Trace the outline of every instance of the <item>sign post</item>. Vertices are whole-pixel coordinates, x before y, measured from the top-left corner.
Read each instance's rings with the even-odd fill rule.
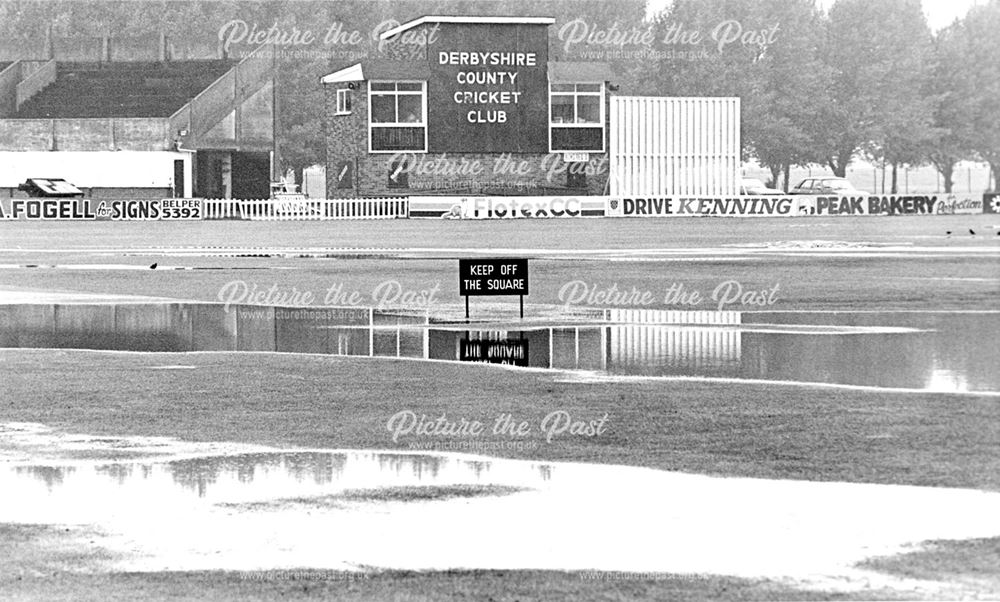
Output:
[[[466,307],[466,320],[469,320],[469,297],[474,295],[481,296],[493,295],[497,296],[516,295],[520,296],[520,318],[524,318],[524,296],[529,294],[529,279],[528,260],[524,258],[510,258],[494,259],[459,259],[459,294],[465,297]]]

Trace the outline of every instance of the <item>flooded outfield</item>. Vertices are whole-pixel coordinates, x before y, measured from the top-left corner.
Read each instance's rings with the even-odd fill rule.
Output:
[[[865,559],[911,551],[927,540],[1000,537],[1000,493],[951,488],[708,476],[629,466],[507,459],[454,453],[275,448],[222,442],[202,443],[58,433],[40,424],[0,424],[0,491],[18,492],[0,497],[0,523],[70,526],[78,549],[94,551],[94,571],[325,569],[351,571],[371,570],[524,569],[712,574],[793,581],[796,586],[848,591],[876,587],[945,591],[941,583],[897,578],[857,568]],[[180,355],[189,352],[255,352],[492,363],[549,371],[571,379],[708,379],[1000,396],[1000,342],[988,334],[1000,331],[1000,312],[777,312],[588,310],[521,323],[443,321],[425,313],[354,307],[296,308],[188,302],[60,302],[0,304],[0,347],[177,353],[177,360],[156,368],[199,370]],[[124,452],[81,461],[86,450]],[[65,453],[53,441],[72,440]],[[445,537],[452,545],[428,545]]]
[[[782,579],[836,590],[906,583],[853,567],[867,557],[906,551],[907,546],[927,539],[954,539],[1000,535],[1000,493],[944,488],[711,477],[634,467],[500,459],[457,454],[365,451],[265,450],[232,444],[227,454],[199,455],[189,447],[179,455],[168,441],[158,440],[159,457],[124,461],[25,461],[0,464],[0,489],[18,493],[0,497],[0,522],[83,526],[90,548],[107,552],[97,569],[134,571],[309,568],[356,571],[374,567],[402,569],[546,569],[702,573]],[[0,442],[26,444],[52,433],[37,424],[0,424]],[[112,442],[123,447],[144,444],[141,437]],[[446,537],[451,545],[427,545]],[[94,446],[109,443],[104,439],[89,439]]]
[[[299,353],[484,362],[605,376],[710,378],[772,381],[960,393],[1000,394],[1000,339],[982,334],[1000,331],[1000,312],[774,312],[595,310],[558,321],[525,325],[441,322],[425,314],[393,312],[359,307],[290,308],[206,303],[0,304],[0,348],[65,348],[154,352],[233,351]]]

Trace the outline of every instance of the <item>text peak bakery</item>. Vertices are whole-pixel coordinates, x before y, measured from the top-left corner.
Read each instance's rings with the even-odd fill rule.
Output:
[[[612,75],[606,63],[549,61],[549,29],[555,19],[543,17],[441,17],[427,16],[381,32],[378,53],[323,77],[326,99],[327,165],[327,197],[332,198],[382,196],[575,197],[602,194],[607,185],[608,97]],[[475,173],[447,167],[452,165],[475,165]],[[445,166],[432,172],[419,167],[428,164]]]

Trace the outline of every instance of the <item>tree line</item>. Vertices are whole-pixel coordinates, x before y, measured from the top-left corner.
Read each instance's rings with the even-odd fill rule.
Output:
[[[884,166],[892,174],[891,191],[895,193],[898,168],[931,164],[941,173],[946,192],[950,192],[955,165],[963,159],[988,162],[995,182],[1000,171],[1000,35],[1000,0],[988,0],[940,31],[930,32],[919,0],[838,0],[824,13],[813,0],[674,0],[663,12],[649,17],[644,0],[427,0],[409,3],[392,0],[284,0],[243,2],[231,0],[140,2],[93,0],[0,0],[0,33],[7,41],[26,40],[50,30],[55,35],[140,36],[162,31],[175,40],[216,40],[225,25],[235,20],[263,28],[311,30],[319,37],[332,26],[363,33],[368,50],[376,44],[369,33],[386,20],[402,22],[429,14],[551,16],[557,21],[550,29],[550,54],[553,59],[606,61],[619,75],[619,94],[675,96],[740,96],[742,105],[741,134],[743,159],[754,158],[772,173],[773,181],[787,190],[791,167],[820,164],[842,177],[850,163],[860,157]],[[326,142],[323,132],[325,97],[318,78],[355,61],[321,53],[313,58],[281,58],[278,70],[278,145],[283,169],[324,163]]]
[[[688,63],[664,62],[649,66],[644,91],[669,95],[736,95],[741,97],[743,152],[771,171],[775,183],[782,174],[786,191],[791,167],[821,164],[843,178],[850,162],[861,157],[891,169],[891,191],[896,194],[898,168],[931,164],[941,173],[946,192],[951,192],[955,165],[964,159],[989,163],[994,179],[1000,174],[1000,36],[1000,0],[972,7],[965,16],[934,34],[929,29],[919,0],[837,0],[826,15],[810,0],[677,0],[655,20],[661,31],[679,22],[709,28],[727,18],[739,22],[745,32],[777,30],[772,39],[708,52],[706,58]]]

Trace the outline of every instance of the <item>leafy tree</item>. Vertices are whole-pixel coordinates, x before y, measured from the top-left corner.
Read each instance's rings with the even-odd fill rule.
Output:
[[[966,81],[970,84],[968,100],[969,117],[971,122],[968,132],[968,143],[977,156],[990,164],[993,180],[993,190],[1000,189],[1000,111],[1000,35],[1000,0],[989,0],[988,4],[972,7],[963,21]]]
[[[783,190],[788,191],[791,165],[804,166],[819,159],[811,146],[809,133],[811,124],[825,95],[824,86],[828,72],[819,60],[819,44],[823,31],[822,17],[811,0],[792,0],[763,2],[757,6],[765,13],[764,22],[780,23],[780,29],[764,55],[760,73],[762,97],[758,107],[756,122],[748,125],[746,132],[754,154],[762,166],[771,169],[773,185],[778,186],[779,174],[784,174]]]
[[[927,80],[926,95],[934,103],[933,116],[933,127],[927,147],[927,157],[942,176],[946,193],[952,193],[954,170],[957,163],[972,156],[971,146],[972,110],[971,102],[973,85],[966,64],[966,33],[962,22],[958,21],[950,26],[939,31],[934,40],[932,74]]]
[[[825,105],[819,110],[813,131],[814,145],[836,176],[845,177],[846,169],[856,152],[863,149],[896,165],[913,159],[912,149],[928,124],[929,111],[920,95],[930,38],[919,0],[839,0],[830,9],[828,31],[821,56],[831,73]]]
[[[786,190],[791,165],[803,165],[818,158],[812,147],[811,124],[821,103],[827,78],[818,54],[823,31],[822,17],[811,0],[729,0],[675,0],[673,6],[656,18],[657,38],[674,50],[695,51],[694,60],[660,61],[649,69],[647,90],[655,94],[673,96],[739,96],[742,100],[741,136],[744,156],[756,156],[760,163],[771,170],[774,183],[784,171]],[[700,43],[684,43],[682,38],[684,32],[700,34]]]

